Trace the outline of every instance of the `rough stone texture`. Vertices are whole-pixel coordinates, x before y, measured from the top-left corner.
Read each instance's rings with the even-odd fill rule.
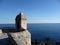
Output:
[[[20,14],[16,16],[15,20],[16,22],[16,26],[17,30],[24,30],[22,29],[27,30],[27,21],[25,16],[21,13]]]
[[[31,35],[26,29],[25,31],[13,33],[9,33],[12,38],[11,41],[13,40],[15,40],[11,43],[15,43],[13,42],[15,41],[17,45],[31,45]],[[14,45],[15,45],[16,44],[14,44]]]
[[[6,33],[0,33],[0,39],[3,39],[8,37]]]
[[[0,28],[0,39],[3,35],[4,37],[5,39],[6,37],[6,33],[9,39],[10,45],[31,45],[31,35],[29,31],[27,29],[27,22],[25,21],[27,21],[25,16],[21,13],[17,16],[16,17],[15,21],[16,20],[15,24],[16,22],[16,29],[3,29],[1,30]],[[9,44],[8,43],[8,45],[9,45]]]
[[[3,33],[1,28],[0,30],[0,39],[1,37],[4,38],[2,36],[6,34],[7,33]]]
[[[3,33],[2,30],[3,29],[0,29],[0,33]]]

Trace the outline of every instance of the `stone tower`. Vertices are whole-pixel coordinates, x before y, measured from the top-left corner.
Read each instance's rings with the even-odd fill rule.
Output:
[[[27,20],[25,16],[24,17],[23,13],[19,13],[21,14],[17,15],[15,20],[16,22],[16,27],[17,31],[22,31],[27,29],[27,24],[26,20]]]
[[[24,13],[19,13],[21,14],[17,15],[15,19],[16,23],[16,29],[17,31],[13,33],[14,32],[9,33],[9,35],[11,38],[10,39],[13,45],[31,45],[31,35],[29,31],[27,30],[27,26],[26,17],[22,14]]]

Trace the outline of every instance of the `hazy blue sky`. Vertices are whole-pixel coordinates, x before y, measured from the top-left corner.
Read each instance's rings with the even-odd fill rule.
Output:
[[[0,0],[0,23],[14,23],[15,18],[17,15],[18,14],[21,12],[23,12],[27,17],[27,22],[30,23],[60,23],[60,1],[58,0]]]

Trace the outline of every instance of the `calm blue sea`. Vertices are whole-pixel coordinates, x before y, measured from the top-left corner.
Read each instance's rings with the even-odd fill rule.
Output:
[[[32,24],[28,24],[28,27],[27,25],[29,32],[30,30],[32,40],[37,40],[42,42],[46,41],[46,39],[45,41],[46,37],[50,37],[52,43],[53,42],[60,42],[60,23],[36,23]],[[15,25],[13,24],[0,24],[0,28],[8,28],[6,27],[11,28],[15,28]]]

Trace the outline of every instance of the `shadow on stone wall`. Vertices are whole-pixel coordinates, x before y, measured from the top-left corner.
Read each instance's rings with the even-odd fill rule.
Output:
[[[20,29],[20,31],[18,31],[14,28],[10,29],[12,28],[5,28],[7,29],[2,29],[2,33],[13,33],[18,32],[25,31],[25,29]]]

